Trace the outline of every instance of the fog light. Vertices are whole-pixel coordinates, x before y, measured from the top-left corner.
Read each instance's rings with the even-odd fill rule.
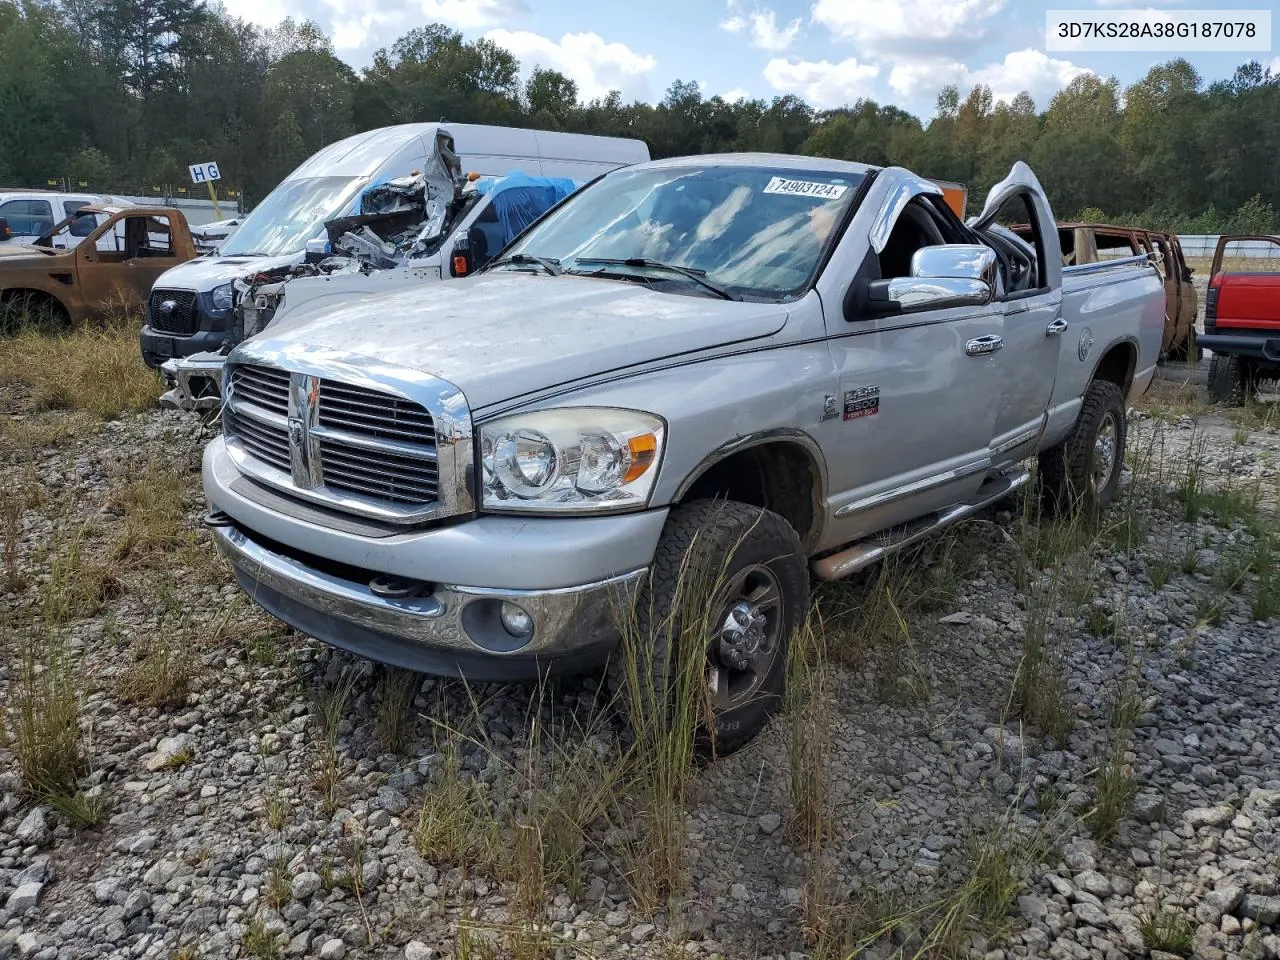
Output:
[[[532,619],[528,613],[517,605],[509,602],[503,602],[501,607],[500,618],[503,625],[509,634],[516,638],[525,638],[531,634],[533,627]]]

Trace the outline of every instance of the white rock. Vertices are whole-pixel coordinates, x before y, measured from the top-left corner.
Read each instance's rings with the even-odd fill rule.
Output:
[[[182,754],[191,750],[193,741],[190,735],[184,733],[171,737],[163,738],[159,743],[155,752],[150,754],[146,762],[146,768],[152,772],[156,772],[169,766]]]
[[[291,886],[292,895],[296,900],[305,901],[315,894],[320,888],[322,884],[322,878],[314,872],[303,872],[294,877]]]
[[[340,939],[335,938],[326,941],[321,947],[319,951],[320,960],[343,960],[346,954],[346,944]]]
[[[437,954],[435,950],[420,941],[412,940],[407,943],[404,948],[404,960],[435,960]]]
[[[45,812],[43,807],[35,807],[24,817],[15,832],[16,837],[23,845],[43,845],[48,839],[49,831],[45,819]]]
[[[37,882],[29,882],[21,885],[9,896],[6,905],[7,910],[16,916],[20,916],[37,905],[42,894],[44,885]]]

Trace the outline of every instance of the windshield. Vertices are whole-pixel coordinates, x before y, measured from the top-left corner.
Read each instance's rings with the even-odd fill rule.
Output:
[[[304,252],[307,241],[319,235],[324,223],[343,212],[366,182],[365,178],[324,177],[284,181],[251,212],[218,252],[220,256],[255,255],[276,256]]]
[[[727,165],[703,167],[657,168],[615,171],[578,193],[506,251],[504,257],[521,254],[552,260],[567,273],[612,275],[673,284],[681,293],[706,294],[706,289],[673,272],[656,270],[637,261],[642,259],[687,269],[737,298],[783,300],[799,295],[810,285],[825,249],[832,241],[864,175],[860,173]],[[629,260],[635,263],[602,264],[600,260]],[[529,269],[518,260],[509,267]]]

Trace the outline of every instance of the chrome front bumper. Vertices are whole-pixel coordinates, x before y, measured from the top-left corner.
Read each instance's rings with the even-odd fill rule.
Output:
[[[342,575],[321,570],[306,559],[260,543],[224,514],[212,514],[209,522],[219,551],[228,559],[242,588],[264,609],[310,636],[369,659],[420,672],[465,677],[477,681],[526,679],[545,673],[586,669],[603,661],[617,643],[619,617],[629,613],[645,569],[574,587],[544,590],[508,590],[422,583],[415,595],[392,597],[375,593],[370,583],[378,576],[370,571],[368,582],[357,580],[349,569]],[[518,605],[530,618],[534,629],[526,638],[512,636],[498,615],[503,603]]]

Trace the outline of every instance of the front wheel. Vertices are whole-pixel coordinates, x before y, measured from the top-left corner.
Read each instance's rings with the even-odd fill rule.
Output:
[[[805,616],[809,590],[807,566],[799,535],[782,517],[767,510],[735,501],[703,500],[677,506],[670,513],[649,574],[637,600],[635,620],[624,629],[624,644],[609,666],[610,685],[639,735],[682,720],[696,729],[696,741],[703,752],[727,755],[750,741],[782,704],[789,638]]]
[[[1114,498],[1123,468],[1127,426],[1122,392],[1119,386],[1109,381],[1095,380],[1086,388],[1081,409],[1072,431],[1064,441],[1042,453],[1039,462],[1042,491],[1047,505],[1057,511],[1093,511],[1106,507]]]

